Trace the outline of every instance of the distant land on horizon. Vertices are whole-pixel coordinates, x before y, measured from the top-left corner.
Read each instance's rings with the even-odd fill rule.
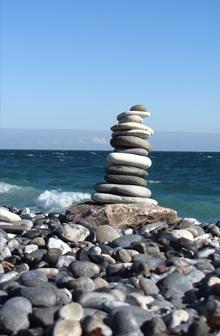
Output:
[[[109,150],[112,148],[109,143],[111,136],[111,131],[82,130],[36,129],[10,129],[4,128],[0,130],[0,149],[8,149],[53,150]],[[160,131],[156,131],[154,136],[150,140],[154,151],[195,151],[220,152],[220,132],[206,133],[178,132]]]

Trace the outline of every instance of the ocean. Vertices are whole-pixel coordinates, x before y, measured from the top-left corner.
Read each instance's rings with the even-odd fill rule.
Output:
[[[74,151],[0,150],[0,206],[14,206],[18,208],[29,207],[41,211],[63,211],[72,204],[76,204],[90,199],[90,194],[95,183],[103,181],[104,171],[106,164],[106,156],[108,152],[102,151]],[[152,197],[158,201],[161,206],[170,207],[177,210],[179,216],[192,217],[208,222],[220,220],[220,153],[196,152],[153,152],[150,156],[153,163],[149,171],[148,186],[152,192]]]

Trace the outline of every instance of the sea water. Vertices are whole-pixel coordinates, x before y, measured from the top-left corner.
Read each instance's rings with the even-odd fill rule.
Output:
[[[0,206],[30,207],[40,211],[63,211],[72,204],[75,204],[89,200],[94,184],[103,181],[106,164],[106,156],[108,152],[102,151],[52,151],[0,150]],[[158,201],[160,205],[173,208],[178,211],[179,216],[190,217],[195,217],[201,220],[210,222],[220,220],[220,153],[196,152],[153,152],[150,156],[153,163],[149,171],[148,186],[152,191],[152,197]]]

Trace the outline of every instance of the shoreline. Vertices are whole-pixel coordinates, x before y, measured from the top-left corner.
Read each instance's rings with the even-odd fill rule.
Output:
[[[109,225],[93,226],[84,219],[75,221],[68,211],[65,215],[58,213],[36,213],[25,209],[14,214],[0,207],[0,234],[1,248],[0,283],[1,297],[0,320],[0,331],[5,334],[24,335],[79,335],[133,336],[150,335],[202,335],[217,335],[220,325],[220,220],[213,224],[201,223],[195,219],[179,218],[168,224],[164,221],[155,221],[135,228],[127,227],[116,228]],[[15,303],[20,308],[15,310]]]

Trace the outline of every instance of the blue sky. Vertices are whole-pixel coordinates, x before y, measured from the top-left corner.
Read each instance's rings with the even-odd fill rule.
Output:
[[[219,19],[220,5],[219,0],[180,0],[114,0],[110,1],[96,0],[39,0],[35,1],[25,0],[1,0],[1,53],[2,57],[1,80],[1,128],[34,129],[53,129],[108,130],[116,120],[116,115],[136,103],[145,103],[153,113],[147,121],[156,131],[211,133],[220,132],[220,27]]]

